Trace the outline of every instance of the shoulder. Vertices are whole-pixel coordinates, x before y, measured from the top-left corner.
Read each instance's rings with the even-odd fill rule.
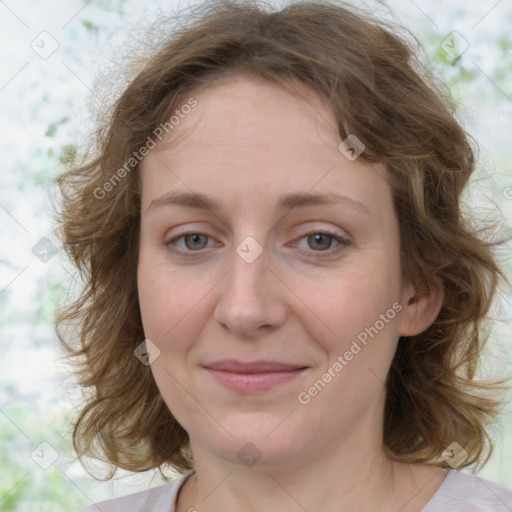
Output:
[[[465,473],[452,469],[449,470],[445,479],[437,491],[421,512],[508,512],[512,511],[512,488],[476,475]]]
[[[189,475],[184,475],[176,480],[167,484],[125,496],[104,501],[86,506],[76,512],[97,512],[101,509],[101,512],[117,512],[120,510],[130,510],[130,512],[174,512],[176,498],[179,490]]]

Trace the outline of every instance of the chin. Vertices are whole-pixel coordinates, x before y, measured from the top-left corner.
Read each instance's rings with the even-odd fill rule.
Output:
[[[204,446],[218,457],[234,464],[250,468],[255,467],[276,467],[296,457],[301,451],[301,447],[306,444],[303,437],[305,433],[303,428],[300,436],[298,429],[294,429],[289,418],[284,419],[286,415],[277,418],[273,416],[259,419],[252,414],[237,418],[233,418],[229,421],[221,422],[232,436],[222,429],[217,429],[215,437],[211,430],[203,440]]]

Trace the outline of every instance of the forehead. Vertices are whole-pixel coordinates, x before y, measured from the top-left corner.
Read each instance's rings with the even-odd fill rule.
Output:
[[[380,164],[369,164],[360,159],[350,162],[337,148],[341,140],[337,130],[337,122],[329,105],[304,84],[292,84],[297,95],[272,82],[246,75],[234,75],[192,94],[197,101],[197,106],[180,120],[167,139],[152,150],[142,163],[143,201],[146,205],[156,195],[177,186],[221,197],[239,193],[249,194],[258,192],[268,198],[274,190],[277,196],[286,191],[299,190],[319,192],[351,192],[356,200],[376,185],[381,190],[374,190],[369,199],[374,203],[382,193],[384,166]]]
[[[247,150],[256,144],[269,146],[286,143],[293,145],[300,139],[306,137],[311,144],[322,142],[335,144],[337,136],[336,121],[328,104],[315,92],[305,84],[295,81],[284,86],[249,74],[239,73],[219,78],[212,84],[189,94],[197,99],[197,106],[179,122],[170,135],[164,139],[157,149],[170,149],[178,143],[181,149],[200,143],[207,147],[219,144]],[[286,133],[286,140],[282,139]]]

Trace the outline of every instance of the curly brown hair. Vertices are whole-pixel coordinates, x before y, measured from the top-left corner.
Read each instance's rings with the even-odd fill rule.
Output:
[[[361,158],[386,164],[401,232],[401,261],[404,277],[412,283],[441,281],[445,300],[436,321],[420,335],[400,339],[386,382],[384,445],[393,460],[449,467],[440,454],[455,439],[469,454],[461,467],[488,460],[494,447],[486,425],[497,417],[500,401],[496,395],[506,380],[486,381],[474,379],[486,340],[483,329],[501,279],[508,282],[496,259],[495,246],[504,241],[490,238],[491,226],[476,230],[461,209],[461,197],[475,168],[475,157],[468,135],[455,118],[454,107],[443,85],[419,62],[412,44],[391,25],[338,2],[318,1],[292,3],[279,10],[258,2],[220,1],[199,4],[149,56],[109,111],[103,113],[92,149],[57,178],[62,197],[58,218],[63,245],[85,282],[79,297],[59,310],[56,323],[60,340],[75,365],[80,384],[88,392],[85,404],[74,425],[73,443],[78,456],[88,455],[107,460],[115,468],[138,471],[171,467],[183,473],[193,467],[187,433],[171,414],[158,390],[149,366],[142,365],[133,352],[144,338],[136,283],[140,206],[139,161],[133,158],[192,94],[238,71],[248,72],[289,89],[294,80],[307,85],[330,103],[337,120],[341,140],[354,133],[366,146]],[[74,342],[58,330],[67,322],[79,327]]]

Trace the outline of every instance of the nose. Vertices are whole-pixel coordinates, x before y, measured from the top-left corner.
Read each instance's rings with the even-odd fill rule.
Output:
[[[283,284],[276,276],[276,271],[269,267],[265,250],[252,261],[242,253],[234,250],[231,256],[232,267],[225,278],[219,283],[218,293],[219,293],[214,313],[214,318],[222,327],[238,337],[253,338],[276,329],[283,324],[286,318],[285,292]]]

